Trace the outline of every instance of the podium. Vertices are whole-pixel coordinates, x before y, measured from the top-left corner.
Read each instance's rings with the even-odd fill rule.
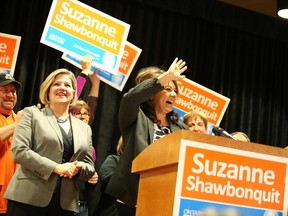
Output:
[[[288,158],[288,150],[276,147],[260,144],[240,141],[236,141],[232,139],[204,134],[200,134],[184,130],[180,130],[164,137],[149,146],[145,149],[133,160],[132,167],[132,172],[140,174],[138,194],[136,216],[143,216],[151,215],[163,216],[172,215],[173,211],[177,174],[178,165],[181,142],[183,140],[195,141],[204,143],[236,149],[266,154]]]

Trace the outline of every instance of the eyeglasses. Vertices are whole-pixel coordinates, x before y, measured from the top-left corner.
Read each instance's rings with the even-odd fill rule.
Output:
[[[16,89],[0,89],[0,93],[1,92],[6,95],[10,93],[12,93],[12,95],[16,95]]]
[[[78,117],[83,116],[81,117],[86,117],[90,116],[90,113],[85,112],[83,113],[79,112],[75,112],[74,115],[74,116]]]

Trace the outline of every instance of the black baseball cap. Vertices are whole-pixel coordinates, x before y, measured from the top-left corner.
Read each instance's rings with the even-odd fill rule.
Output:
[[[0,86],[2,86],[6,85],[10,83],[15,83],[16,87],[17,88],[21,88],[21,83],[15,80],[14,77],[13,77],[9,74],[4,73],[0,73]]]

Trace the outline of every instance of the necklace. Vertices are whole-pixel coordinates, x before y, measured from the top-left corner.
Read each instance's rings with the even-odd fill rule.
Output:
[[[56,118],[57,122],[60,123],[64,123],[68,121],[69,117],[69,116],[65,119],[61,119],[57,117]]]

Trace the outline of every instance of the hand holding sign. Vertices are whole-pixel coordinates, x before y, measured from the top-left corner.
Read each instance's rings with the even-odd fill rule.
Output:
[[[93,60],[93,57],[89,56],[90,55],[86,55],[80,60],[82,67],[82,73],[86,74],[88,76],[91,72],[92,74],[91,68]]]

